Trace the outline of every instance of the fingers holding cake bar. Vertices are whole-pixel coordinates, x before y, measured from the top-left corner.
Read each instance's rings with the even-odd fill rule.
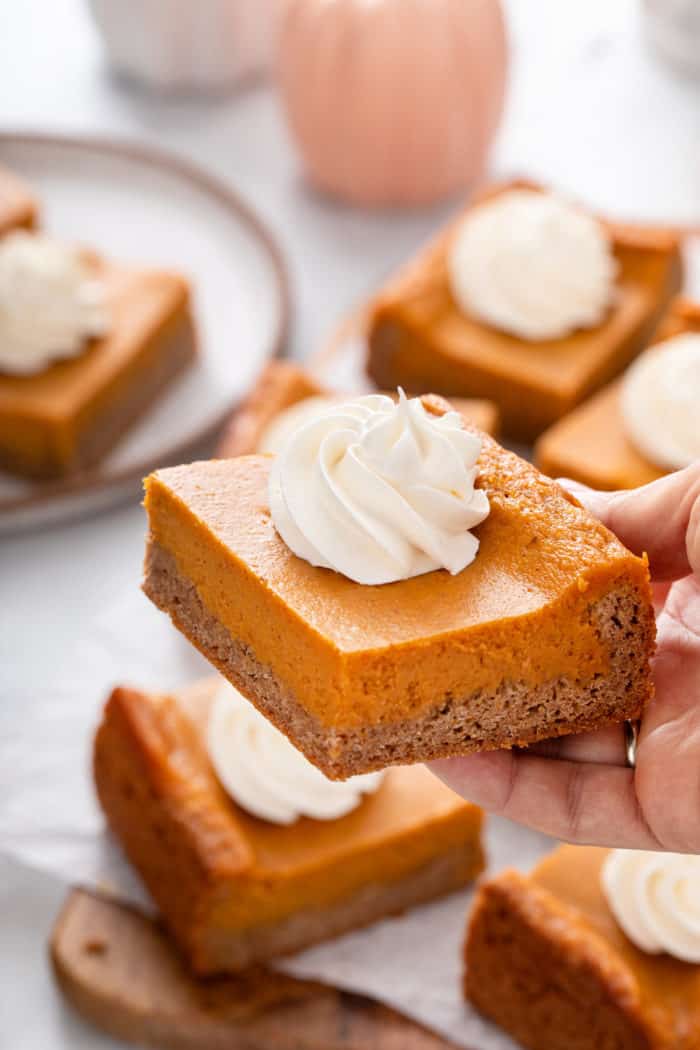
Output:
[[[467,424],[439,398],[394,402],[375,396],[346,407],[338,406],[293,434],[276,461],[259,455],[157,471],[146,482],[150,536],[143,589],[177,627],[329,777],[340,778],[390,765],[520,745],[638,717],[650,697],[654,623],[647,566],[551,480]]]
[[[700,594],[698,579],[700,560],[700,465],[694,465],[635,491],[598,493],[575,486],[580,498],[636,552],[647,551],[653,579],[668,588],[658,619],[657,647],[652,664],[656,698],[643,714],[637,740],[634,768],[623,768],[624,752],[621,726],[616,747],[607,735],[589,734],[572,739],[571,747],[550,745],[548,755],[512,752],[464,757],[432,766],[456,790],[488,809],[569,841],[636,848],[700,852],[700,824],[696,802],[700,789],[696,748],[700,725],[697,699],[700,691]]]

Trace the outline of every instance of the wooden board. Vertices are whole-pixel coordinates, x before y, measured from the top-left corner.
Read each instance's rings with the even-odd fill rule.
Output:
[[[56,978],[65,996],[84,1017],[109,1034],[138,1045],[174,1050],[401,1050],[449,1050],[453,1045],[380,1004],[318,984],[303,982],[262,968],[234,978],[199,981],[189,975],[159,925],[125,906],[75,890],[68,897],[52,931],[50,951]]]

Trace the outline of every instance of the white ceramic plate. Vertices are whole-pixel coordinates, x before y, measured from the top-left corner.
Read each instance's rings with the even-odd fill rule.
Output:
[[[281,351],[287,333],[289,309],[287,280],[281,257],[273,239],[253,213],[228,189],[180,159],[147,148],[94,139],[0,134],[0,162],[25,177],[42,201],[42,226],[61,239],[86,243],[118,261],[180,270],[191,279],[201,350],[200,359],[155,403],[151,411],[133,427],[99,467],[65,481],[35,484],[0,472],[0,532],[40,526],[97,510],[138,492],[141,478],[154,467],[193,457],[197,449],[205,449],[268,358]]]

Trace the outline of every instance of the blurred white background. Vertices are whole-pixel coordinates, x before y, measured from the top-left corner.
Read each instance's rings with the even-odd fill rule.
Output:
[[[90,132],[151,142],[184,154],[229,182],[257,207],[280,238],[293,276],[296,312],[293,347],[296,354],[307,354],[332,327],[341,312],[367,295],[392,265],[403,258],[449,210],[450,206],[408,215],[367,214],[323,202],[305,190],[275,99],[269,91],[253,89],[214,100],[177,101],[154,97],[108,76],[97,35],[82,0],[24,0],[16,4],[3,3],[0,13],[0,126]],[[575,192],[585,201],[618,215],[700,224],[700,83],[677,76],[649,56],[642,42],[636,0],[589,0],[584,4],[563,4],[557,0],[506,0],[513,46],[508,106],[491,163],[494,173],[528,173]]]
[[[295,308],[292,350],[300,358],[318,348],[340,317],[362,299],[444,219],[455,204],[410,214],[362,213],[318,198],[305,188],[273,95],[267,89],[251,89],[232,97],[190,100],[157,98],[114,80],[106,70],[96,33],[80,0],[25,0],[0,5],[0,125],[1,129],[87,132],[154,143],[184,155],[230,183],[257,208],[279,239],[291,273]],[[577,4],[551,0],[509,0],[512,64],[508,107],[493,156],[493,173],[535,175],[616,216],[700,226],[700,83],[679,77],[653,59],[643,45],[635,0],[593,0]],[[135,505],[69,527],[0,541],[0,733],[18,733],[20,725],[42,734],[40,708],[56,696],[62,704],[83,705],[89,718],[115,678],[168,687],[197,672],[201,665],[138,593],[144,529],[143,512]],[[0,869],[0,1045],[19,1050],[111,1046],[65,1014],[52,988],[44,960],[45,938],[62,889],[5,863]],[[691,284],[700,290],[700,271],[691,273]]]

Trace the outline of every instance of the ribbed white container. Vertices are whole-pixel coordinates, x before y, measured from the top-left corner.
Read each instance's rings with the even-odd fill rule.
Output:
[[[700,0],[642,0],[642,11],[645,34],[652,48],[666,61],[680,71],[700,78]]]
[[[274,50],[280,0],[87,0],[94,19],[102,38],[110,64],[118,72],[162,91],[220,91],[243,80],[264,75],[269,68]]]

